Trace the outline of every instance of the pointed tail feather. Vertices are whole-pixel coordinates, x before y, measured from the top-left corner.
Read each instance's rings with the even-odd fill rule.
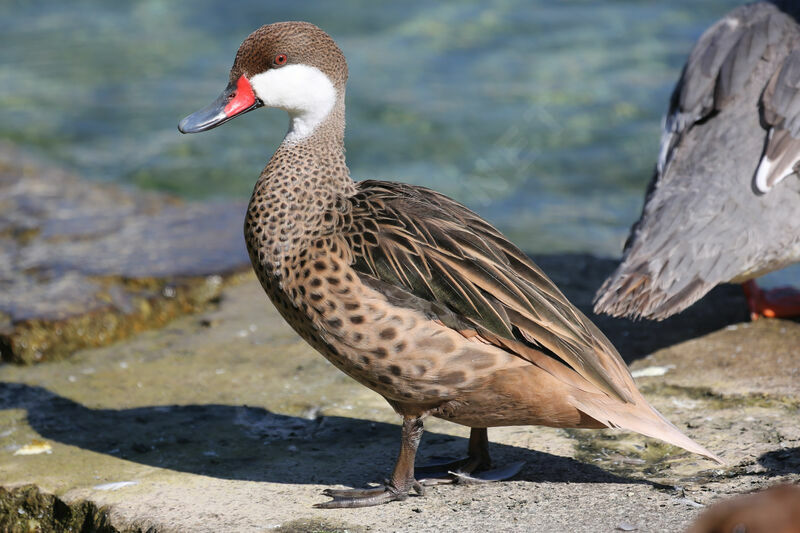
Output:
[[[572,404],[581,411],[609,427],[629,430],[664,441],[689,451],[703,456],[720,464],[725,464],[722,459],[694,441],[684,434],[645,401],[643,397],[639,396],[636,403],[616,404],[612,406],[600,404],[592,399],[582,402],[580,398],[573,398]]]

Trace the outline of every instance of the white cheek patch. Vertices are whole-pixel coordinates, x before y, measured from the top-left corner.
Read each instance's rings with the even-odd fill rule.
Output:
[[[295,142],[308,136],[328,115],[336,102],[337,92],[328,76],[315,67],[298,64],[268,70],[254,76],[249,80],[255,93],[267,106],[287,110],[291,119],[290,128],[285,140],[291,142]]]

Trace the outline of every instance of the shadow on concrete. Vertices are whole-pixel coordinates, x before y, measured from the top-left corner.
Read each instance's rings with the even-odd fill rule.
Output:
[[[359,486],[384,479],[391,471],[399,446],[400,429],[397,425],[335,416],[310,419],[275,414],[261,408],[221,405],[152,406],[126,409],[91,409],[40,387],[0,381],[0,409],[26,409],[29,425],[45,439],[147,465],[224,479]],[[515,479],[539,482],[616,483],[659,485],[640,479],[623,477],[573,459],[513,446],[492,443],[491,450],[497,464],[523,460],[527,465]],[[427,432],[420,447],[418,465],[437,455],[463,456],[467,448],[467,438]]]
[[[793,447],[768,452],[759,457],[758,461],[767,471],[767,476],[780,476],[800,473],[800,447]]]
[[[737,285],[722,285],[715,288],[699,301],[682,312],[661,322],[644,320],[638,321],[614,318],[603,315],[597,315],[592,312],[592,300],[596,291],[616,266],[619,260],[599,258],[585,254],[532,255],[536,262],[564,293],[568,299],[586,314],[611,340],[628,364],[657,350],[719,330],[731,324],[749,321],[749,313],[741,287]]]

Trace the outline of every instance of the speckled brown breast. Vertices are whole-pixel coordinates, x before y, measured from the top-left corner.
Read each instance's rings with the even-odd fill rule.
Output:
[[[340,369],[358,381],[391,400],[434,405],[457,397],[465,389],[475,389],[496,368],[514,359],[493,347],[469,341],[451,329],[431,321],[416,310],[392,306],[382,294],[362,284],[357,273],[350,267],[346,251],[337,237],[327,237],[312,241],[309,247],[298,251],[292,262],[278,273],[260,263],[256,267],[259,278],[274,304],[290,325],[308,342]]]

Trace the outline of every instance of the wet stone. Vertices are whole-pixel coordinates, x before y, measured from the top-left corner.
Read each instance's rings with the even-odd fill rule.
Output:
[[[5,361],[29,363],[66,357],[81,347],[103,345],[142,330],[160,326],[179,315],[201,309],[219,294],[222,280],[250,268],[240,228],[245,208],[243,202],[184,203],[166,195],[127,191],[114,186],[83,181],[60,170],[45,166],[7,145],[0,145],[0,353]]]

